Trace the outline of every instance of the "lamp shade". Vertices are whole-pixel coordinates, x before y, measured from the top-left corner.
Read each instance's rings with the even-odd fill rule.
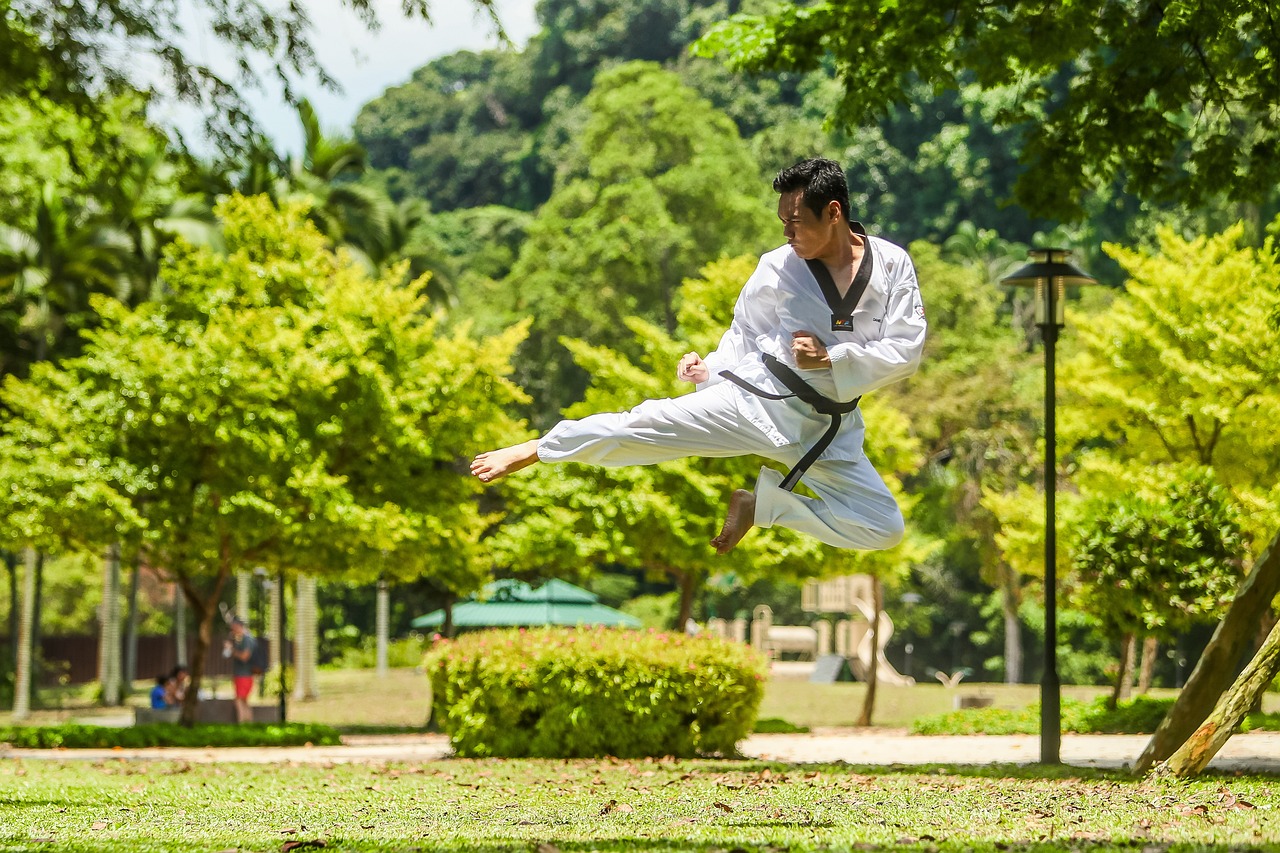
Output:
[[[1095,279],[1066,261],[1070,253],[1066,250],[1052,248],[1050,249],[1034,249],[1030,251],[1031,262],[1001,279],[1001,283],[1007,286],[1022,287],[1043,287],[1046,282],[1052,280],[1058,288],[1069,286],[1084,286],[1098,284]]]

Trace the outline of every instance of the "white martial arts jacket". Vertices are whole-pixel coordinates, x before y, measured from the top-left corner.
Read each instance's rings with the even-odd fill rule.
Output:
[[[724,381],[719,372],[726,369],[757,388],[777,394],[789,393],[765,367],[759,354],[768,352],[788,366],[823,395],[845,403],[914,373],[920,361],[926,330],[925,314],[913,265],[905,249],[877,237],[868,237],[874,259],[871,278],[854,312],[852,329],[832,332],[832,310],[805,262],[787,245],[765,254],[738,297],[731,326],[724,334],[716,350],[703,359],[712,376],[699,389]],[[828,427],[830,420],[794,398],[782,402],[768,401],[736,386],[740,411],[778,447],[793,444],[812,445]],[[838,435],[819,459],[855,461],[862,457],[864,426],[860,410],[845,417]],[[793,331],[813,331],[829,353],[831,368],[799,369],[790,349]]]

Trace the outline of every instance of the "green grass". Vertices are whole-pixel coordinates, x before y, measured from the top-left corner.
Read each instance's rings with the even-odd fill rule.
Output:
[[[137,761],[88,762],[8,759],[0,765],[0,851],[276,851],[291,841],[323,840],[326,850],[349,851],[720,851],[843,851],[870,845],[919,850],[1151,849],[1223,847],[1280,851],[1280,824],[1272,791],[1276,780],[1256,777],[1211,777],[1193,782],[1137,781],[1119,775],[1068,768],[879,768],[792,766],[757,762],[491,761],[450,760],[414,766],[197,764]]]

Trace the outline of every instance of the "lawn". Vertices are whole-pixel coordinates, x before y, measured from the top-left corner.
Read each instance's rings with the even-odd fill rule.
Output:
[[[325,850],[360,851],[705,851],[841,851],[873,845],[922,850],[1102,849],[1151,850],[1216,847],[1280,850],[1280,820],[1270,778],[1216,777],[1188,783],[1152,782],[1084,770],[1004,767],[891,769],[711,761],[443,761],[426,764],[308,766],[109,761],[8,760],[0,766],[0,850],[119,851],[287,851],[292,842],[323,842]]]
[[[426,678],[412,669],[393,669],[381,677],[369,669],[325,670],[318,671],[318,698],[309,701],[289,700],[288,715],[289,720],[353,728],[376,727],[420,727],[425,723],[430,694]],[[1039,700],[1039,686],[969,683],[948,689],[939,684],[921,683],[911,687],[879,686],[873,723],[880,728],[908,728],[914,718],[953,710],[956,696],[991,696],[994,707],[1022,708]],[[779,718],[796,725],[813,727],[851,727],[860,712],[866,686],[859,683],[818,684],[795,678],[769,681],[759,715],[763,718]],[[33,724],[73,721],[87,722],[120,716],[120,710],[96,708],[91,703],[91,690],[83,688],[70,691],[41,693],[43,701],[52,708],[34,713]],[[1091,686],[1063,686],[1063,696],[1087,702],[1107,692],[1107,688]],[[1280,713],[1280,693],[1268,693],[1264,698],[1264,711]],[[130,702],[143,705],[149,684],[139,681]],[[214,686],[218,696],[229,697],[230,688],[225,679]],[[1155,696],[1173,696],[1175,691],[1163,689],[1151,691]],[[272,703],[274,698],[259,699],[255,691],[254,702]]]

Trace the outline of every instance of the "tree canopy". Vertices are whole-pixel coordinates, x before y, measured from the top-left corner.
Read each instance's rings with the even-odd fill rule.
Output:
[[[958,89],[971,81],[988,90],[1009,92],[994,116],[996,125],[1023,129],[1022,159],[1029,167],[1016,186],[1015,197],[1031,211],[1079,217],[1086,192],[1117,179],[1140,197],[1197,203],[1222,195],[1235,200],[1260,201],[1280,179],[1280,131],[1274,119],[1280,104],[1280,32],[1270,0],[1236,0],[1214,3],[1111,0],[1095,3],[988,2],[977,0],[940,4],[927,0],[829,0],[807,4],[783,3],[763,14],[737,16],[713,29],[697,46],[704,55],[723,53],[736,69],[808,71],[830,63],[843,91],[834,119],[849,128],[870,125],[915,93],[917,80],[936,91]]]

